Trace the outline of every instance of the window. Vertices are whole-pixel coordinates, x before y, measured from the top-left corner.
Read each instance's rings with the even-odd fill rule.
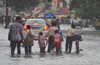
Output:
[[[65,2],[64,4],[63,2],[63,7],[66,8],[67,6],[67,2]]]
[[[54,1],[54,6],[56,6],[56,1]]]

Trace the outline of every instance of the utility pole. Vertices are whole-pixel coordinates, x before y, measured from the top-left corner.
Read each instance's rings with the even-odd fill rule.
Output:
[[[5,28],[8,28],[8,0],[6,0],[6,19]]]
[[[13,23],[12,18],[13,15],[12,10],[12,2],[11,5],[11,23]]]

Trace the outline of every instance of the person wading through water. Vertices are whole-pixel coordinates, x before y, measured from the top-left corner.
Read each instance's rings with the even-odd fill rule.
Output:
[[[75,26],[76,25],[72,24],[70,29],[68,29],[67,33],[66,44],[66,48],[65,52],[67,53],[71,53],[72,46],[72,42],[70,38],[71,35],[75,34]],[[69,52],[68,50],[69,47]]]
[[[53,37],[55,30],[58,30],[57,25],[56,23],[52,21],[52,26],[49,28],[47,33],[46,36],[49,36],[49,40],[48,49],[48,53],[51,53],[53,49],[53,41],[54,41]]]
[[[10,27],[9,32],[11,44],[11,57],[14,57],[14,53],[16,45],[17,45],[17,51],[18,57],[21,53],[20,48],[21,41],[23,36],[22,33],[23,28],[21,23],[20,25],[20,23],[22,19],[22,18],[18,16],[17,18],[16,16],[16,22],[11,24]]]

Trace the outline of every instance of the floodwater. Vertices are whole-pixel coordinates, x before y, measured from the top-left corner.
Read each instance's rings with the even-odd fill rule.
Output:
[[[73,42],[72,51],[72,53],[71,54],[67,54],[63,53],[63,55],[61,56],[55,56],[55,55],[53,56],[49,54],[45,54],[47,55],[45,57],[41,57],[37,54],[38,55],[31,55],[31,58],[25,58],[24,55],[25,51],[24,53],[24,49],[25,48],[21,47],[21,53],[22,53],[20,57],[12,58],[10,56],[10,50],[9,43],[10,43],[7,38],[8,36],[8,29],[4,29],[1,25],[0,28],[0,52],[1,52],[0,55],[0,65],[100,65],[100,31],[95,30],[94,28],[90,28],[76,29],[76,33],[85,33],[83,34],[82,35],[83,40],[84,41],[80,42],[80,49],[82,49],[84,50],[79,53],[81,54],[76,55],[78,54],[75,54],[76,49],[75,48],[75,42]],[[35,40],[34,46],[32,48],[32,52],[35,53],[39,53],[39,47],[37,42]],[[61,25],[61,29],[64,35],[65,35],[68,28],[70,28],[70,24],[69,26],[67,25]],[[64,41],[62,43],[62,51],[64,52],[65,50],[65,43],[66,41],[64,37]],[[16,53],[18,51],[15,51],[15,55]],[[47,46],[46,49],[47,51]]]

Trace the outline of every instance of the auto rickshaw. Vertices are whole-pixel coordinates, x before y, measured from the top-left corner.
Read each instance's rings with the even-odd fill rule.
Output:
[[[59,16],[59,20],[60,20],[62,24],[69,24],[69,20],[68,20],[66,15],[59,15],[58,17],[57,15],[57,19]]]
[[[100,19],[96,21],[95,24],[95,28],[96,30],[100,30]]]
[[[68,17],[64,15],[60,15],[59,18],[60,21],[62,18],[66,18]]]

